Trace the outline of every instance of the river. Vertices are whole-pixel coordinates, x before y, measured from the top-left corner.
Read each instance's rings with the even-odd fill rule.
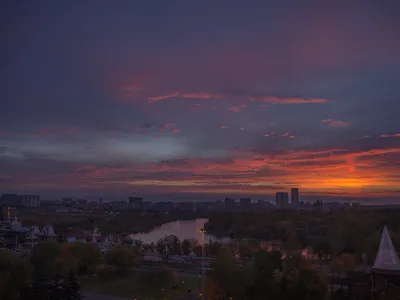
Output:
[[[176,235],[181,242],[185,239],[196,239],[200,244],[201,240],[201,233],[197,231],[205,226],[203,225],[209,220],[207,219],[200,218],[193,220],[180,220],[163,224],[159,227],[154,228],[153,230],[147,233],[141,233],[133,235],[132,234],[132,238],[141,240],[147,244],[152,243],[156,243],[159,239],[164,237],[167,235]],[[220,238],[206,233],[205,236],[205,243],[208,243],[210,239],[216,241],[223,243],[228,243],[231,238],[225,237]]]

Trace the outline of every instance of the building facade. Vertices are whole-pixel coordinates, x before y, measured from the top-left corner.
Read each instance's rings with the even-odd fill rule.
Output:
[[[20,195],[19,197],[20,201],[20,205],[24,207],[40,207],[40,196],[38,195]]]
[[[128,208],[131,210],[137,210],[142,211],[143,209],[143,199],[144,198],[134,195],[130,197],[129,196],[129,201]]]
[[[283,209],[288,207],[289,200],[289,196],[287,192],[277,192],[276,195],[276,208],[279,209]]]
[[[291,191],[291,203],[294,205],[298,205],[299,203],[299,189],[297,188],[292,188]]]

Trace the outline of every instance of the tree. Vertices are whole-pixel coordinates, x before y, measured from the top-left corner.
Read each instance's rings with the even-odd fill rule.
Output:
[[[229,297],[231,296],[235,299],[245,299],[246,288],[252,281],[252,270],[247,266],[240,267],[237,263],[237,260],[233,258],[231,251],[227,248],[221,248],[218,252],[217,256],[212,266],[212,271],[207,275],[209,280],[213,281],[214,285],[208,288],[213,287],[217,289],[219,294],[222,290],[225,296]]]
[[[345,271],[350,272],[348,271],[353,271],[355,267],[356,263],[356,259],[355,255],[344,253],[345,254],[341,254],[340,257],[339,257],[343,264],[344,268]]]
[[[184,239],[182,243],[182,250],[184,254],[189,254],[192,250],[193,246],[190,240],[186,239]]]
[[[75,272],[71,269],[69,273],[69,276],[67,281],[66,282],[66,288],[68,296],[69,297],[68,300],[80,300],[84,298],[82,294],[80,292],[81,287],[78,282],[76,278]]]
[[[98,247],[95,246],[95,245],[83,243],[75,243],[74,245],[77,256],[79,260],[78,261],[78,267],[77,271],[80,273],[88,273],[93,272],[100,263],[101,261],[101,253]]]
[[[0,289],[0,295],[2,300],[13,300],[18,298],[20,294],[29,284],[31,280],[31,276],[33,269],[32,265],[30,265],[29,261],[25,258],[18,256],[7,250],[0,250],[0,268],[1,272],[0,277],[0,286],[6,286],[5,290],[4,288]]]
[[[31,256],[31,264],[35,267],[33,275],[33,280],[44,280],[44,281],[52,279],[57,275],[57,266],[58,268],[57,260],[60,254],[60,244],[56,242],[52,241],[45,241],[41,242],[33,248]]]
[[[136,262],[137,256],[137,252],[136,250],[126,246],[115,246],[111,248],[106,252],[106,254],[105,259],[107,264],[111,266],[113,266],[118,270],[116,271],[122,272],[124,273],[127,269],[134,266]]]
[[[276,299],[293,300],[324,299],[327,288],[327,280],[325,276],[309,262],[299,255],[283,260],[283,269],[274,271],[274,278],[277,285],[275,288],[276,295]]]
[[[253,255],[252,251],[250,247],[247,243],[242,242],[241,244],[240,242],[238,249],[239,247],[239,253],[241,258],[251,258]]]

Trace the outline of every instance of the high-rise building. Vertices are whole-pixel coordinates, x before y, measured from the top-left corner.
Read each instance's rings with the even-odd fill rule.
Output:
[[[243,211],[247,211],[251,209],[251,198],[241,198],[240,201],[240,206]]]
[[[19,196],[20,202],[20,204],[24,207],[40,207],[40,196],[38,195],[21,195]]]
[[[291,191],[291,203],[297,205],[299,202],[299,189],[297,188],[292,188]]]
[[[286,192],[277,192],[276,195],[276,208],[280,209],[287,208],[288,206],[289,198],[289,194]]]
[[[17,206],[20,204],[19,197],[17,194],[3,194],[0,198],[0,204],[8,206]]]
[[[224,201],[224,205],[226,210],[233,210],[235,208],[236,204],[235,199],[226,197]]]

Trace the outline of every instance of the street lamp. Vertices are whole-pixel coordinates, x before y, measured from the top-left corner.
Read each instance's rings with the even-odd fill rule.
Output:
[[[202,235],[202,290],[201,295],[203,300],[205,299],[204,290],[204,257],[205,253],[204,244],[204,235],[206,232],[205,228],[202,228],[198,230]]]

